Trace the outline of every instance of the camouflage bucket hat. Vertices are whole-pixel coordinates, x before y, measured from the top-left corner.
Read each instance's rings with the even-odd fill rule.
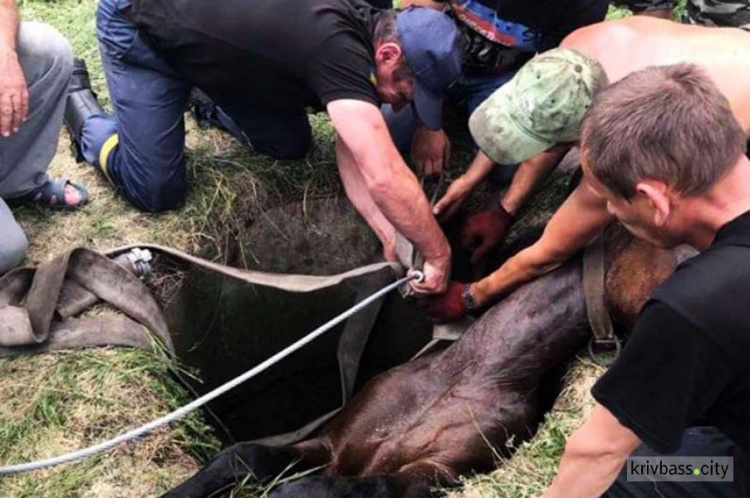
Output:
[[[580,123],[595,94],[607,84],[607,78],[600,64],[593,59],[573,50],[565,49],[554,49],[534,57],[520,69],[513,79],[496,91],[472,113],[469,122],[470,131],[477,144],[488,157],[499,164],[517,164],[559,143],[576,141],[579,137]]]

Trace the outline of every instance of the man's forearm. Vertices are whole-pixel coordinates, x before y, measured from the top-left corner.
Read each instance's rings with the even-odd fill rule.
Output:
[[[15,51],[19,24],[19,18],[15,0],[0,0],[0,51],[5,50]]]
[[[478,306],[483,307],[489,306],[512,292],[522,285],[543,275],[555,269],[561,265],[564,259],[560,260],[551,258],[540,258],[534,254],[535,248],[532,246],[514,256],[493,273],[471,286],[473,296]]]
[[[394,162],[389,169],[391,175],[382,175],[380,181],[369,183],[369,190],[373,199],[385,216],[404,237],[413,243],[415,247],[426,259],[436,261],[450,259],[450,249],[446,238],[432,213],[431,208],[416,178],[401,160],[400,156],[389,158]]]
[[[559,163],[570,148],[571,147],[558,145],[552,149],[541,153],[521,163],[508,189],[501,202],[504,209],[509,213],[515,215],[526,202],[536,189],[550,174]]]
[[[467,170],[463,175],[466,180],[475,186],[484,180],[492,170],[494,166],[494,162],[480,150],[475,157]]]
[[[638,446],[641,442],[638,436],[628,428],[622,425],[606,407],[595,403],[594,409],[585,423],[568,438],[557,476],[552,485],[545,494],[544,498],[566,498],[571,496],[581,498],[595,498],[600,496],[611,486],[627,458]]]
[[[327,109],[341,142],[340,147],[345,147],[351,163],[355,164],[375,204],[389,222],[424,255],[426,272],[432,273],[426,277],[429,283],[425,288],[443,290],[447,283],[446,279],[450,266],[450,247],[431,210],[429,203],[413,173],[407,167],[393,143],[380,110],[372,104],[359,101],[342,99],[329,103]]]
[[[596,498],[602,495],[614,482],[625,461],[625,457],[613,455],[570,454],[566,451],[560,464],[559,471],[552,485],[543,496],[543,498],[566,498],[574,496],[578,498]]]
[[[487,306],[511,292],[524,283],[539,277],[557,268],[593,240],[613,217],[608,213],[605,201],[595,195],[583,181],[552,217],[539,240],[510,259],[498,270],[484,279],[472,285],[472,293],[479,306]]]
[[[395,228],[385,217],[378,207],[367,189],[364,179],[358,169],[348,149],[338,138],[336,144],[337,163],[343,184],[348,197],[359,213],[363,216],[370,227],[375,233],[388,252],[395,243]]]

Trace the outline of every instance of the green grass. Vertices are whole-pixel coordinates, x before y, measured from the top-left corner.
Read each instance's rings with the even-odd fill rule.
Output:
[[[97,443],[157,418],[184,404],[189,398],[171,374],[172,363],[165,358],[137,350],[119,349],[98,349],[13,358],[0,361],[0,448],[0,461],[4,464],[24,462],[57,455]],[[209,429],[196,412],[184,420],[143,439],[91,458],[46,470],[0,479],[0,497],[146,496],[162,493],[194,472],[207,457],[219,448]]]

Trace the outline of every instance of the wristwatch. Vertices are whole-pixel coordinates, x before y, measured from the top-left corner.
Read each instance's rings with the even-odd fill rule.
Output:
[[[472,293],[471,288],[471,284],[466,284],[462,292],[462,298],[467,310],[474,310],[478,308],[478,305]]]

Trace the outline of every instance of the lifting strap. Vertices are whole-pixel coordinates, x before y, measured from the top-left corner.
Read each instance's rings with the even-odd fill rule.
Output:
[[[596,346],[615,349],[615,358],[619,353],[621,346],[620,341],[614,332],[614,328],[606,304],[605,280],[606,276],[605,267],[605,250],[603,236],[601,233],[584,251],[583,260],[583,286],[585,303],[588,320],[593,336],[589,344],[589,353],[594,361],[599,361],[599,355],[595,350]]]
[[[171,248],[152,244],[137,244],[114,249],[104,254],[80,247],[35,268],[18,268],[0,278],[0,357],[43,352],[62,349],[114,345],[156,350],[155,337],[172,356],[174,349],[165,319],[159,306],[148,289],[139,278],[111,259],[137,249],[146,249],[250,284],[271,287],[290,292],[311,292],[342,284],[349,280],[357,280],[356,302],[360,302],[404,273],[404,268],[395,263],[377,263],[332,276],[278,274],[238,269],[205,260]],[[347,320],[339,340],[337,354],[341,380],[342,406],[351,398],[362,355],[383,303],[382,298]],[[303,438],[335,414],[340,408],[291,433],[269,438],[267,444],[288,444]],[[80,319],[72,318],[101,300],[108,303],[123,314]]]

